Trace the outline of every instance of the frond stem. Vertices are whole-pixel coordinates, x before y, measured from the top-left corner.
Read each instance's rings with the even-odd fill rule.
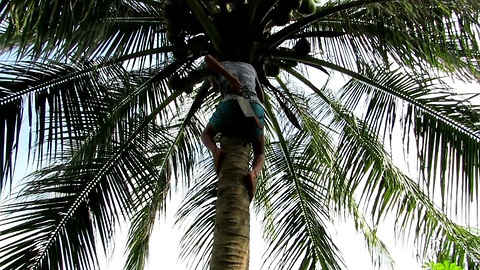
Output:
[[[94,71],[102,69],[109,66],[133,59],[139,57],[150,55],[158,53],[163,53],[171,51],[175,46],[164,46],[164,47],[147,50],[134,53],[126,55],[103,62],[99,64],[89,66],[88,68],[82,69],[62,77],[51,80],[47,82],[44,82],[39,85],[23,90],[11,95],[5,96],[7,97],[0,98],[0,106],[13,101],[19,99],[23,96],[30,93],[35,93],[43,90],[51,85],[53,85],[72,80],[76,78],[84,76]]]

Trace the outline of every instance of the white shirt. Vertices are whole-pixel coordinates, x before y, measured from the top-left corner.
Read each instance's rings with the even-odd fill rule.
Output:
[[[251,64],[243,62],[229,61],[224,61],[219,63],[229,72],[239,80],[244,87],[241,96],[250,101],[261,103],[257,95],[256,90],[257,74],[254,68]],[[237,99],[240,95],[233,94],[231,89],[230,82],[224,77],[218,74],[215,78],[218,84],[224,101],[233,99]]]

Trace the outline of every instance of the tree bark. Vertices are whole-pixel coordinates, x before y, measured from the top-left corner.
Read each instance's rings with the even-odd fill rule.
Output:
[[[225,151],[226,155],[219,174],[217,196],[214,235],[212,254],[210,265],[210,270],[249,270],[250,219],[249,206],[250,204],[244,179],[249,167],[250,145],[245,139],[237,138],[223,135],[220,142],[222,147]]]

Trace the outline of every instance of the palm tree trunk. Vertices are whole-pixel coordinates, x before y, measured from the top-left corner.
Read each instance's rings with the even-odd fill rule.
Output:
[[[216,209],[214,236],[212,255],[210,265],[210,270],[247,270],[249,266],[250,217],[249,208],[250,203],[244,179],[249,166],[250,148],[250,144],[244,139],[236,138],[223,135],[221,139],[221,147],[227,152],[219,174]]]

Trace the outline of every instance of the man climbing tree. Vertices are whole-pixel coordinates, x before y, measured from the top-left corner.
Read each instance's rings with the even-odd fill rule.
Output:
[[[255,70],[252,65],[244,62],[234,61],[225,61],[220,63],[212,55],[208,55],[204,57],[208,68],[214,71],[214,82],[222,95],[222,99],[209,121],[202,134],[202,140],[205,145],[211,152],[213,156],[215,169],[218,174],[224,158],[226,154],[225,151],[217,146],[215,140],[216,133],[228,134],[232,136],[236,136],[245,137],[252,145],[254,156],[252,164],[252,169],[246,174],[245,179],[250,201],[252,201],[255,191],[257,178],[263,167],[265,159],[264,152],[264,136],[263,132],[264,124],[264,110],[261,104],[263,101],[263,93]]]

